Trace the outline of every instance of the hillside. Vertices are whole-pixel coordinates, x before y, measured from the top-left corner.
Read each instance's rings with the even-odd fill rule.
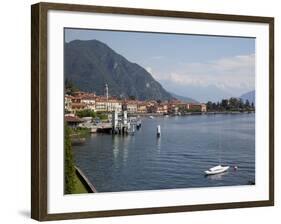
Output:
[[[83,41],[79,40],[75,40],[65,44],[64,59],[65,79],[69,80],[82,91],[96,92],[96,94],[101,95],[104,93],[104,85],[108,83],[109,90],[109,94],[115,96],[123,98],[133,96],[140,100],[152,99],[159,100],[168,100],[173,99],[173,96],[162,87],[152,76],[152,75],[139,65],[131,62],[121,55],[117,53],[105,44],[96,40]]]
[[[172,96],[177,99],[186,103],[199,103],[199,102],[193,99],[188,97],[182,96],[172,93],[171,94]]]
[[[248,92],[240,96],[241,99],[245,102],[247,99],[250,103],[251,105],[252,101],[255,105],[255,90]]]

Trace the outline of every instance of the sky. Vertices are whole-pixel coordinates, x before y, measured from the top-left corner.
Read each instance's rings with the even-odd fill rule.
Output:
[[[143,67],[168,91],[182,96],[189,97],[201,102],[214,101],[218,101],[224,98],[234,97],[238,97],[247,92],[255,90],[255,38],[235,37],[209,36],[181,34],[170,34],[116,31],[76,29],[71,29],[67,28],[65,31],[65,41],[69,42],[73,40],[88,40],[95,39],[105,43],[116,52],[122,55],[130,61],[138,64]]]

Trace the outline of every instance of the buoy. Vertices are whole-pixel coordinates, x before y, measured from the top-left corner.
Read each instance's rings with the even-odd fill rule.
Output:
[[[161,128],[159,124],[157,127],[157,137],[160,137],[161,135]]]

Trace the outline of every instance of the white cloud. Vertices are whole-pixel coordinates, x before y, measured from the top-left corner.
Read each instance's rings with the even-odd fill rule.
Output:
[[[201,62],[181,64],[176,70],[165,74],[161,73],[161,74],[155,72],[151,74],[158,80],[167,82],[168,81],[183,86],[201,86],[199,87],[215,86],[223,90],[227,90],[231,92],[239,91],[243,92],[244,91],[250,90],[255,88],[255,54],[249,55],[240,55],[232,57],[223,58],[216,60],[205,62]]]
[[[147,67],[145,68],[147,72],[152,73],[152,68],[151,67]]]

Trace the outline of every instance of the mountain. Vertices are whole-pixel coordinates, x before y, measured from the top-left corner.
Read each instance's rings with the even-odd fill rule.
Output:
[[[241,99],[245,102],[247,99],[250,103],[251,105],[252,101],[255,105],[255,90],[248,92],[240,96]]]
[[[129,61],[124,57],[117,53],[104,43],[96,40],[75,40],[65,44],[64,57],[64,64],[65,78],[73,83],[78,88],[83,91],[96,92],[97,95],[104,95],[104,87],[107,83],[109,91],[109,95],[121,97],[128,97],[133,96],[137,99],[142,100],[150,99],[161,100],[168,100],[173,99],[173,96],[162,87],[161,84],[156,81],[149,72],[137,64]]]
[[[178,95],[177,95],[173,93],[171,93],[172,96],[177,99],[186,103],[199,103],[199,102],[191,98]]]

